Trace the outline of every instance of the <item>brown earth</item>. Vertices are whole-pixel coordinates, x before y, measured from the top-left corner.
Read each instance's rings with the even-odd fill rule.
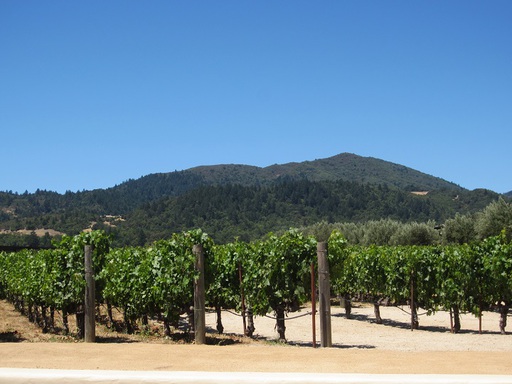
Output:
[[[256,339],[241,338],[242,322],[240,317],[228,312],[222,313],[226,336],[214,335],[215,317],[213,313],[207,313],[208,345],[199,345],[166,339],[160,336],[128,335],[112,332],[102,325],[97,326],[98,343],[87,344],[66,336],[45,334],[12,309],[12,305],[0,300],[0,367],[21,368],[144,370],[272,372],[407,373],[493,374],[512,375],[512,337],[499,334],[498,314],[485,312],[482,323],[483,333],[479,334],[478,320],[470,315],[462,315],[462,333],[454,334],[449,332],[449,315],[443,311],[432,316],[420,315],[420,330],[411,331],[408,325],[409,315],[406,308],[384,307],[380,310],[385,324],[376,324],[373,320],[373,308],[366,305],[355,306],[352,319],[346,319],[340,307],[332,306],[332,348],[312,348],[312,325],[310,316],[293,317],[310,312],[310,308],[305,308],[299,313],[291,314],[286,322],[288,345],[276,342],[277,334],[274,329],[275,320],[265,317],[256,317]],[[318,317],[316,337],[319,343]]]

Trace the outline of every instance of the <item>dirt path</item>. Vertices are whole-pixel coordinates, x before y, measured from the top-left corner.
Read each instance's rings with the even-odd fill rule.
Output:
[[[256,345],[210,346],[150,344],[141,343],[127,344],[106,344],[14,343],[2,345],[0,349],[0,366],[18,368],[145,370],[203,371],[272,372],[405,373],[507,374],[512,374],[512,357],[510,353],[485,352],[408,352],[377,350],[345,349],[308,349],[300,347],[291,347]]]
[[[101,343],[91,344],[71,342],[65,338],[41,334],[38,329],[21,317],[6,302],[0,302],[0,341],[0,367],[25,368],[91,369],[204,371],[315,372],[378,373],[439,373],[512,375],[512,336],[498,334],[498,319],[496,314],[485,314],[483,323],[485,334],[478,334],[478,321],[470,316],[463,316],[462,321],[464,332],[454,335],[447,330],[449,319],[445,313],[420,317],[422,330],[411,332],[407,327],[408,315],[400,309],[388,307],[382,309],[383,318],[388,319],[384,325],[375,324],[372,320],[372,308],[363,306],[353,309],[354,319],[348,320],[341,314],[341,310],[333,307],[332,327],[334,348],[311,348],[311,321],[309,316],[287,321],[287,340],[296,345],[283,345],[274,342],[249,340],[228,345],[203,345],[179,344],[158,338],[141,342],[139,338],[115,337],[98,328]],[[272,339],[276,337],[273,319],[259,317],[255,319],[259,339]],[[226,333],[241,333],[241,318],[226,312],[223,319]],[[215,324],[214,314],[208,314],[207,323],[212,329]]]

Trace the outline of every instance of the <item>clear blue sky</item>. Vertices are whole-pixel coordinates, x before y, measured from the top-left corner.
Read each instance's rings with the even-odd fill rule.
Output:
[[[261,166],[323,158],[346,152],[392,161],[450,181],[469,189],[485,188],[500,192],[512,191],[512,0],[354,1],[239,1],[138,1],[0,0],[0,126],[1,138],[0,191],[34,192],[37,188],[60,192],[106,188],[150,173],[175,171],[206,164],[235,163]]]

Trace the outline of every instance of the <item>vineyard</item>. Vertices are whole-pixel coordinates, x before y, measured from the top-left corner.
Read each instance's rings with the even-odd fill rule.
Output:
[[[244,315],[244,333],[250,337],[255,329],[254,316],[273,315],[279,339],[286,340],[285,319],[311,299],[311,265],[317,271],[317,240],[293,229],[279,236],[270,233],[264,240],[249,243],[238,241],[218,246],[206,233],[196,230],[173,235],[169,240],[160,240],[147,247],[110,248],[110,237],[100,230],[71,237],[66,236],[51,250],[30,250],[0,254],[0,295],[12,302],[18,311],[26,315],[46,332],[55,332],[55,315],[58,310],[65,331],[69,333],[68,316],[76,315],[77,337],[84,337],[84,293],[85,289],[84,246],[92,246],[96,287],[95,304],[107,308],[107,324],[115,324],[113,309],[123,314],[122,324],[125,331],[131,333],[147,329],[150,321],[163,323],[164,334],[168,336],[177,331],[180,315],[187,313],[193,317],[194,281],[198,278],[193,245],[201,244],[205,258],[206,305],[217,313],[217,332],[223,332],[221,309],[227,309]],[[328,243],[328,255],[332,296],[344,304],[346,318],[351,316],[351,304],[354,299],[373,303],[376,322],[382,322],[379,308],[383,305],[408,306],[411,330],[419,327],[418,309],[429,315],[441,310],[450,311],[452,332],[461,330],[460,315],[469,312],[480,319],[484,311],[497,311],[501,314],[499,328],[505,334],[507,316],[512,297],[512,245],[503,234],[470,244],[442,246],[350,246],[340,232],[331,233]]]

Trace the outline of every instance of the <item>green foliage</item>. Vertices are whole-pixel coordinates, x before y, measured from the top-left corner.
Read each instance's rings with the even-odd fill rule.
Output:
[[[389,244],[396,229],[378,222],[389,220],[387,224],[434,221],[440,223],[454,216],[457,212],[465,215],[479,210],[498,198],[498,194],[484,190],[467,191],[453,184],[399,165],[351,154],[341,154],[327,159],[271,166],[266,168],[237,165],[224,165],[196,168],[185,171],[148,175],[104,190],[58,193],[39,190],[32,194],[16,194],[0,191],[0,227],[14,231],[22,229],[50,228],[71,235],[78,234],[86,228],[99,229],[112,234],[115,246],[145,246],[157,240],[169,238],[171,234],[199,227],[210,233],[217,243],[228,243],[237,238],[247,242],[261,238],[268,232],[280,233],[291,227],[309,226],[318,223],[356,223],[371,222],[364,235],[353,242],[353,232],[341,229],[351,244]],[[26,237],[22,245],[33,245],[42,238]],[[8,236],[0,236],[0,245],[9,245],[14,239]],[[430,191],[426,196],[414,196],[410,191]],[[331,231],[318,232],[318,227],[315,236],[326,238]]]
[[[382,219],[378,221],[373,220],[369,221],[364,224],[364,233],[361,245],[390,245],[397,236],[404,224],[399,223],[398,221],[393,220],[389,219]]]
[[[457,212],[459,202],[470,197],[461,192],[461,197],[456,201],[449,199],[438,204],[429,196],[416,196],[404,191],[377,186],[345,181],[300,181],[285,181],[266,186],[221,185],[201,187],[180,196],[159,200],[135,210],[116,229],[121,237],[121,242],[130,242],[129,238],[139,238],[140,228],[144,228],[144,237],[150,240],[167,237],[169,232],[182,231],[192,227],[200,227],[212,235],[217,243],[228,243],[237,237],[244,241],[261,238],[269,231],[280,232],[292,226],[311,227],[310,232],[322,237],[328,235],[327,224],[321,229],[317,223],[372,222],[373,228],[368,227],[362,237],[357,239],[359,244],[368,244],[372,241],[382,242],[391,240],[402,227],[389,227],[395,222],[410,223],[414,221],[419,223],[401,234],[399,241],[408,235],[416,236],[412,243],[421,244],[434,238],[439,241],[438,233],[421,232],[422,226],[441,222]],[[492,196],[486,196],[486,203],[492,202]],[[347,231],[343,230],[348,239],[352,241]],[[434,232],[434,224],[429,232]]]
[[[272,184],[276,181],[295,181],[300,180],[323,181],[332,181],[336,180],[353,181],[363,184],[368,183],[386,185],[390,187],[410,191],[422,191],[427,190],[450,189],[456,191],[463,190],[459,186],[400,165],[369,157],[363,157],[348,153],[343,153],[328,158],[297,163],[277,164],[264,168],[237,164],[206,166],[193,168],[189,171],[202,177],[206,183],[211,185],[238,184],[247,186]]]
[[[499,235],[487,238],[480,242],[472,244],[473,275],[474,279],[471,292],[473,301],[472,306],[473,312],[481,312],[483,306],[507,304],[512,303],[512,245],[506,236],[505,231],[502,231]]]
[[[390,242],[391,245],[427,245],[436,244],[440,239],[439,232],[435,228],[435,222],[430,221],[426,223],[420,223],[414,222],[405,224],[391,237]]]
[[[2,262],[3,277],[0,285],[4,288],[4,293],[14,301],[28,305],[42,305],[72,311],[83,301],[85,284],[84,275],[84,244],[93,245],[94,249],[93,257],[96,272],[102,271],[103,266],[102,262],[105,254],[109,250],[110,238],[101,232],[92,232],[71,237],[65,235],[60,242],[56,243],[54,249],[44,250],[26,250],[10,253],[2,253]]]
[[[73,236],[64,236],[55,249],[9,253],[0,253],[0,294],[24,306],[37,305],[65,309],[69,312],[83,301],[84,287],[83,253],[85,244],[93,245],[93,254],[99,292],[97,297],[123,309],[127,318],[132,320],[144,316],[162,317],[168,322],[172,322],[193,303],[193,281],[198,278],[193,251],[194,244],[202,244],[205,255],[207,299],[208,305],[239,309],[241,286],[239,278],[239,268],[243,271],[242,284],[247,300],[255,314],[263,315],[271,311],[293,311],[309,299],[310,289],[309,271],[311,263],[315,263],[317,239],[293,228],[280,235],[270,233],[262,240],[251,242],[236,241],[218,246],[203,230],[175,233],[169,239],[157,241],[146,247],[110,248],[110,236],[100,230]],[[404,304],[409,300],[413,289],[415,301],[429,312],[456,307],[477,315],[493,306],[512,304],[512,244],[504,232],[481,241],[461,244],[396,246],[382,245],[351,245],[340,230],[332,230],[328,240],[328,256],[333,291],[342,294],[360,295],[372,300],[387,297],[396,304]],[[326,231],[327,225],[323,225],[322,231]]]
[[[444,226],[442,234],[444,239],[444,243],[453,243],[460,244],[469,243],[475,240],[477,236],[475,225],[475,220],[474,215],[462,215],[457,213],[454,218],[446,220]]]
[[[12,250],[24,248],[39,248],[44,249],[51,248],[52,244],[52,239],[48,233],[41,237],[37,236],[35,232],[31,232],[30,234],[8,233],[4,233],[0,234],[0,247],[5,250]]]
[[[206,264],[206,284],[207,288],[206,297],[210,306],[220,306],[226,308],[233,308],[240,309],[241,303],[241,291],[239,273],[239,268],[241,268],[243,261],[247,260],[250,256],[249,246],[237,240],[235,242],[222,245],[215,245],[212,249],[211,255]]]
[[[170,322],[176,321],[178,317],[193,301],[193,284],[198,275],[194,268],[195,258],[193,251],[193,244],[203,244],[206,261],[211,259],[211,249],[213,245],[208,235],[199,230],[194,230],[186,233],[174,234],[171,239],[157,241],[149,247],[123,248],[114,250],[107,254],[104,268],[100,274],[100,279],[105,282],[104,297],[112,304],[123,308],[127,317],[134,320],[145,315],[161,315]]]
[[[334,229],[329,237],[327,246],[328,250],[328,259],[330,271],[330,277],[332,290],[340,294],[354,291],[353,281],[355,281],[355,266],[352,262],[353,260],[351,251],[348,247],[348,242],[340,231]]]
[[[84,273],[84,249],[85,245],[91,245],[93,250],[93,263],[95,276],[103,269],[105,254],[109,253],[111,240],[109,235],[102,231],[92,231],[90,232],[84,232],[74,236],[68,236],[64,235],[59,242],[54,242],[55,250],[60,268],[60,284],[62,289],[65,293],[62,302],[62,306],[73,308],[82,303],[85,288]],[[97,289],[98,294],[101,295],[101,289]]]
[[[484,239],[490,236],[494,236],[499,235],[501,231],[505,229],[509,238],[512,238],[512,203],[505,201],[502,197],[500,199],[489,204],[478,216],[476,226],[478,235],[480,239]]]
[[[268,313],[270,309],[276,311],[280,306],[287,310],[291,310],[307,300],[308,286],[306,282],[309,275],[311,263],[315,260],[316,250],[316,240],[312,237],[307,237],[296,230],[289,230],[281,236],[269,234],[267,239],[251,244],[252,257],[243,261],[244,271],[244,277],[243,282],[248,301],[253,308],[255,314],[262,315]]]
[[[512,303],[512,245],[503,232],[502,234],[469,244],[440,246],[349,246],[348,253],[343,252],[344,257],[334,257],[331,271],[334,291],[340,293],[361,294],[371,297],[387,297],[396,303],[404,303],[410,298],[412,286],[414,289],[415,301],[430,313],[434,312],[442,308],[447,309],[456,306],[462,310],[478,315],[484,310],[501,303],[506,304]],[[333,248],[332,252],[340,253]]]
[[[312,236],[319,241],[328,241],[334,229],[334,225],[327,222],[327,221],[323,220],[323,221],[318,222],[308,226],[300,228],[300,230],[303,234]]]
[[[449,245],[442,248],[439,257],[437,266],[438,280],[438,305],[446,309],[457,307],[463,310],[468,310],[468,293],[472,284],[471,273],[471,260],[469,255],[470,247],[466,244],[462,245]]]

